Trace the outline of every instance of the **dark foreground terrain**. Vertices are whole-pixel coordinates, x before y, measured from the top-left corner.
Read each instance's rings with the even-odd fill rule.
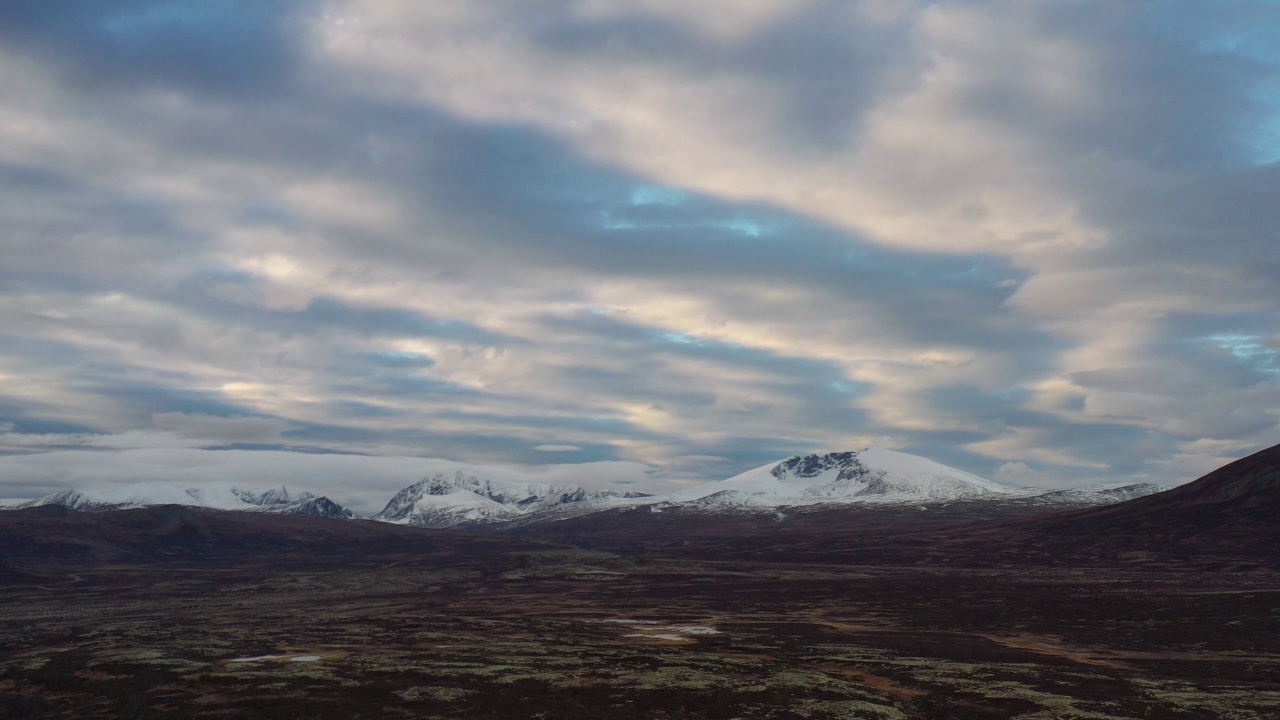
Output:
[[[1280,588],[1271,500],[1280,474],[1253,464],[1244,509],[1223,514],[1221,502],[1241,503],[1232,478],[1184,492],[1190,501],[1146,499],[1115,508],[1020,518],[981,518],[971,510],[819,514],[789,520],[727,519],[718,527],[692,517],[555,526],[521,536],[432,531],[359,521],[257,516],[170,507],[88,515],[50,508],[0,513],[0,718],[778,718],[1266,719],[1280,717]]]

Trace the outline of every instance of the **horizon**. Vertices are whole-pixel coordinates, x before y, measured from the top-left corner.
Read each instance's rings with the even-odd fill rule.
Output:
[[[293,495],[305,493],[331,500],[362,518],[371,518],[379,513],[397,493],[438,476],[463,475],[506,484],[543,484],[564,489],[578,487],[591,491],[638,492],[649,498],[667,498],[676,503],[702,496],[690,496],[687,491],[737,480],[753,480],[761,470],[777,468],[785,462],[806,456],[793,455],[732,476],[710,480],[669,481],[660,486],[631,478],[630,467],[612,467],[608,464],[514,467],[477,465],[442,459],[414,459],[414,465],[384,471],[372,478],[367,476],[359,489],[343,483],[340,476],[328,478],[319,486],[306,484],[306,477],[295,477],[293,483],[264,484],[260,481],[238,482],[227,480],[225,476],[237,474],[220,468],[211,469],[185,482],[163,477],[114,483],[102,482],[67,488],[38,498],[0,498],[0,509],[42,500],[66,492],[82,492],[93,500],[124,503],[129,507],[147,494],[126,498],[121,492],[154,489],[182,490],[240,490],[258,493],[279,488]],[[1140,484],[1128,480],[1059,488],[995,483],[1011,490],[1053,492],[1064,489],[1111,489]],[[194,495],[192,505],[219,508],[217,501],[210,505]],[[888,449],[871,446],[853,452]],[[1171,489],[1185,482],[1163,484]],[[980,483],[990,483],[987,479],[973,476]],[[943,471],[958,471],[947,466],[940,466]],[[907,458],[931,460],[912,455],[903,455]]]
[[[283,485],[330,496],[348,486],[360,507],[425,464],[456,463],[577,478],[582,487],[658,492],[735,475],[794,455],[876,446],[920,456],[1002,484],[1057,489],[1118,482],[1181,484],[1280,440],[1280,59],[1280,4],[1247,1],[1224,7],[1185,2],[1116,9],[1113,3],[763,0],[718,8],[663,0],[560,0],[519,7],[478,0],[414,3],[103,0],[0,6],[0,342],[0,497],[25,498],[166,477],[177,487],[213,475],[252,488]]]

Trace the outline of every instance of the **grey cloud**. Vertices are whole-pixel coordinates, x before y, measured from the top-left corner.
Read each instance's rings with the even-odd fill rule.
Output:
[[[1007,174],[1062,202],[1072,221],[1046,214],[1038,238],[1059,250],[1040,253],[1029,235],[1009,251],[917,251],[789,209],[765,191],[749,201],[671,186],[601,154],[571,132],[403,97],[376,101],[341,83],[301,27],[321,4],[224,2],[9,2],[0,11],[5,50],[49,72],[52,117],[121,141],[121,156],[51,152],[1,166],[0,372],[37,390],[0,395],[0,419],[31,435],[124,432],[160,425],[234,449],[363,452],[384,446],[475,460],[548,463],[537,445],[577,445],[574,460],[642,459],[675,471],[720,477],[843,437],[892,437],[897,447],[990,476],[1008,461],[1058,477],[1150,472],[1200,438],[1263,444],[1274,434],[1280,346],[1276,196],[1280,172],[1255,141],[1274,109],[1256,90],[1276,77],[1274,63],[1236,35],[1276,20],[1274,6],[975,3],[934,5],[886,26],[864,24],[852,3],[813,2],[739,37],[710,42],[692,27],[644,13],[588,20],[560,1],[504,9],[507,25],[543,56],[679,73],[689,81],[741,80],[760,90],[760,106],[731,109],[761,117],[760,144],[790,160],[782,175],[862,149],[868,118],[970,49],[935,45],[919,18],[947,12],[1002,13],[1001,37],[989,37],[938,111],[960,128],[982,127],[1027,153],[983,159],[982,169],[928,157],[916,171],[848,165],[924,215],[952,194],[976,197],[953,227],[961,238],[992,210],[982,192]],[[633,285],[659,299],[695,298],[715,322],[774,329],[793,343],[783,351],[582,310],[595,290]],[[817,345],[884,362],[942,347],[997,366],[980,388],[972,378],[934,377],[897,395],[880,392],[896,378],[857,383]],[[293,288],[236,264],[253,251],[327,263],[329,274]],[[1091,64],[1056,102],[1041,91],[1074,76],[1065,61],[1043,77],[1017,61],[1023,48],[1070,48]],[[1075,460],[1060,464],[970,451],[1024,436]],[[1146,333],[1123,352],[1085,351],[1124,335],[1108,314],[1128,311]],[[241,398],[213,388],[238,383],[320,400]],[[334,195],[310,206],[289,194],[314,182],[334,182]],[[910,428],[878,420],[888,403],[915,402]],[[373,200],[396,210],[394,219],[337,214]],[[1075,221],[1098,235],[1079,247],[1064,248]],[[296,291],[288,310],[268,301],[276,290]],[[94,303],[112,293],[136,304],[114,308]],[[174,93],[184,103],[160,103],[156,88]],[[675,419],[645,424],[644,409]]]
[[[49,418],[57,409],[41,403],[26,402],[11,400],[0,396],[0,416],[6,419],[0,425],[0,431],[24,434],[83,434],[101,432],[100,428],[75,422],[68,422]]]
[[[636,192],[651,191],[650,183],[574,157],[573,152],[539,134],[506,127],[462,127],[431,157],[417,186],[473,242],[499,247],[504,257],[562,269],[574,267],[593,274],[659,278],[676,285],[693,284],[712,298],[727,281],[806,288],[815,303],[831,303],[826,312],[855,301],[868,304],[885,317],[881,329],[913,341],[950,343],[1021,351],[1026,360],[1044,359],[1056,349],[1049,335],[1021,326],[1002,307],[1025,274],[991,255],[947,255],[894,251],[801,217],[765,205],[733,203],[672,189],[675,201],[636,204]]]
[[[535,450],[529,440],[501,432],[501,427],[490,433],[431,430],[416,427],[392,426],[373,429],[347,425],[328,425],[295,421],[291,430],[283,437],[298,444],[311,444],[318,447],[333,446],[353,448],[370,447],[391,448],[425,458],[445,458],[470,462],[492,462],[535,465],[548,463],[547,454]],[[620,459],[616,448],[606,443],[580,443],[584,449],[573,458],[574,462],[610,461]]]
[[[289,427],[288,423],[273,418],[253,417],[224,417],[211,415],[173,412],[157,413],[152,416],[152,424],[159,429],[172,431],[180,437],[228,443],[239,443],[250,442],[261,443],[277,440]]]
[[[279,310],[248,304],[226,301],[211,295],[209,289],[222,285],[243,285],[250,294],[263,280],[248,273],[219,270],[204,270],[195,277],[195,289],[185,284],[169,292],[156,294],[157,299],[188,306],[202,316],[240,326],[253,326],[265,331],[287,334],[310,334],[329,329],[341,329],[367,336],[432,337],[482,345],[506,345],[517,343],[520,339],[493,332],[464,321],[435,318],[417,310],[395,307],[359,307],[337,298],[321,295],[312,299],[300,310]],[[385,365],[402,366],[429,364],[431,359],[404,353],[386,353],[365,356],[367,361]]]
[[[116,192],[55,171],[20,165],[0,163],[0,206],[6,218],[6,232],[0,235],[0,248],[7,259],[0,271],[0,282],[11,289],[61,289],[76,293],[103,292],[112,289],[113,281],[126,277],[135,283],[152,283],[145,271],[166,260],[184,258],[203,249],[204,238],[178,221],[173,208],[160,201]]]
[[[813,156],[855,143],[863,117],[886,86],[894,84],[893,76],[884,72],[886,67],[912,60],[906,28],[899,24],[870,26],[859,20],[857,3],[831,1],[811,4],[733,42],[709,43],[688,28],[673,21],[635,13],[627,18],[591,19],[560,11],[554,21],[531,23],[530,41],[545,49],[576,58],[660,65],[677,63],[696,74],[711,77],[718,75],[748,76],[762,83],[780,101],[760,108],[761,112],[778,112],[782,119],[777,133],[792,152]],[[544,8],[535,11],[544,19],[548,14]]]
[[[247,0],[191,0],[178,4],[154,0],[73,0],[53,4],[36,0],[13,0],[0,9],[0,37],[46,58],[84,88],[97,88],[103,84],[127,88],[154,84],[222,93],[260,93],[283,81],[300,62],[288,25],[291,14],[303,4],[295,2],[254,2]]]

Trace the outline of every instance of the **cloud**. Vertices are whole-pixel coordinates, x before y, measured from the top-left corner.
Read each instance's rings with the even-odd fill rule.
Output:
[[[293,490],[320,493],[363,514],[377,513],[397,491],[431,474],[461,471],[501,480],[578,485],[592,489],[608,489],[613,487],[670,489],[675,486],[651,478],[652,468],[632,462],[599,462],[567,465],[556,464],[528,467],[471,465],[449,460],[416,457],[309,454],[276,450],[214,450],[152,447],[106,452],[67,449],[37,454],[0,456],[0,473],[4,474],[6,497],[37,497],[64,489],[127,485],[137,483],[160,483],[183,488],[209,482],[230,482],[247,489],[263,489],[284,485]]]
[[[1055,478],[1050,474],[1032,469],[1025,461],[1000,464],[992,478],[998,482],[1008,485],[1026,487],[1056,487]]]
[[[241,0],[193,0],[178,6],[156,0],[87,1],[75,0],[52,7],[37,0],[15,0],[0,11],[0,36],[46,57],[76,83],[88,87],[106,84],[128,88],[153,84],[220,92],[262,91],[288,72],[296,56],[285,28],[289,12],[297,3],[260,3]]]
[[[553,453],[566,452],[573,452],[582,451],[581,447],[570,445],[544,444],[533,447],[533,449],[540,452],[549,452]]]
[[[671,0],[553,0],[518,6],[488,1],[271,3],[9,2],[0,12],[0,255],[0,422],[11,423],[2,451],[30,457],[78,448],[93,455],[230,446],[302,467],[334,457],[431,455],[478,463],[538,465],[571,457],[538,449],[565,445],[581,463],[633,463],[648,469],[636,486],[723,477],[793,453],[886,444],[990,476],[1031,471],[1063,485],[1128,478],[1174,481],[1276,441],[1280,367],[1277,126],[1280,68],[1269,53],[1280,18],[1274,3],[1128,5],[1081,3],[752,0],[711,13]]]
[[[238,417],[221,417],[209,415],[170,412],[153,414],[152,424],[159,429],[173,431],[178,437],[227,442],[273,442],[279,440],[281,434],[290,428],[288,424],[272,418]]]

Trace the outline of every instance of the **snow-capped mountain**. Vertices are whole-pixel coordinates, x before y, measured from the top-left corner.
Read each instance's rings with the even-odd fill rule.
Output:
[[[463,526],[501,526],[522,525],[638,505],[651,505],[655,511],[671,510],[704,514],[772,512],[781,508],[851,505],[908,505],[971,502],[1007,503],[1018,506],[1089,506],[1113,503],[1160,491],[1164,487],[1151,484],[1114,484],[1060,491],[1008,486],[914,455],[873,447],[864,450],[795,456],[723,480],[699,484],[670,494],[657,496],[609,491],[589,491],[580,487],[504,479],[495,479],[478,468],[435,473],[400,491],[374,519],[439,528]]]
[[[1173,486],[1153,483],[1111,483],[1106,484],[1046,492],[1030,499],[1037,504],[1059,504],[1076,506],[1095,505],[1103,505],[1127,501],[1172,489]]]
[[[796,456],[740,474],[727,480],[701,484],[672,494],[666,499],[668,503],[701,507],[774,507],[825,504],[863,503],[911,503],[985,499],[992,500],[1027,497],[1044,491],[1007,486],[916,456],[875,447],[857,451]]]
[[[1150,483],[1116,483],[1063,490],[1014,487],[998,483],[914,455],[873,447],[862,450],[793,456],[720,481],[699,484],[665,495],[588,489],[562,482],[565,473],[551,476],[552,482],[538,482],[539,475],[505,468],[473,466],[449,462],[421,480],[399,491],[373,519],[434,528],[469,526],[512,527],[638,505],[695,514],[756,513],[803,507],[920,505],[945,506],[950,503],[1003,503],[1012,510],[1025,510],[1095,506],[1116,503],[1160,492],[1169,487]],[[291,492],[282,487],[261,491],[246,490],[227,483],[210,483],[188,488],[156,483],[89,490],[69,490],[24,503],[3,505],[0,509],[58,505],[81,511],[108,510],[172,504],[231,510],[351,518],[356,514],[325,497]]]
[[[259,492],[242,489],[229,484],[211,483],[189,488],[183,488],[156,483],[146,483],[119,487],[88,490],[69,490],[53,494],[14,506],[20,508],[48,505],[59,505],[79,511],[99,511],[171,504],[204,507],[226,510],[254,511],[298,515],[311,515],[342,518],[353,518],[354,514],[331,500],[308,493],[290,493],[284,486]]]
[[[437,473],[401,490],[374,519],[439,528],[471,524],[499,523],[581,514],[632,503],[649,496],[638,493],[621,493],[614,491],[588,491],[581,487],[496,480],[458,470],[451,474]]]

